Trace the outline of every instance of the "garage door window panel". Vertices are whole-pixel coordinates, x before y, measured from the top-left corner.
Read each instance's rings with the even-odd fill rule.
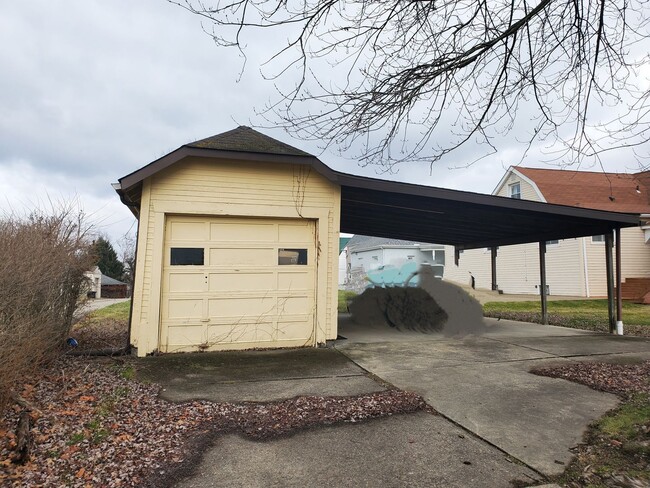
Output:
[[[300,249],[296,249],[278,248],[278,265],[308,265],[308,251],[304,248]]]
[[[204,248],[171,247],[170,256],[170,264],[173,266],[188,266],[192,265],[197,266],[204,266]]]

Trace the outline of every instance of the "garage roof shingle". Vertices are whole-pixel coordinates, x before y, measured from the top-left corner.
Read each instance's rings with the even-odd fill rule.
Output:
[[[242,152],[285,155],[300,156],[313,156],[308,153],[263,134],[245,126],[240,126],[235,129],[187,144],[188,147],[206,149]]]

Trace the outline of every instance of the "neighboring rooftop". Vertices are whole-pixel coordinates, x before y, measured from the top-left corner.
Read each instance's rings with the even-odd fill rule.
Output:
[[[364,249],[370,249],[383,246],[398,247],[414,247],[416,246],[425,248],[438,247],[442,247],[442,246],[435,244],[412,241],[407,240],[387,238],[368,236],[355,234],[347,244],[348,249],[352,252]]]
[[[102,274],[101,279],[101,285],[125,285],[126,283],[120,281],[112,278],[106,275]]]
[[[287,144],[265,135],[246,126],[240,126],[235,129],[187,144],[185,146],[196,148],[256,153],[301,156],[313,156],[308,153]]]
[[[650,171],[633,174],[578,171],[570,170],[529,168],[518,166],[513,167],[535,183],[548,203],[617,212],[636,213],[650,213]]]

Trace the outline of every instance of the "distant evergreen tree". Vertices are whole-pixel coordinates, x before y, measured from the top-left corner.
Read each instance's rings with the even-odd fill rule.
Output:
[[[118,258],[117,254],[109,241],[103,237],[99,237],[93,244],[93,252],[96,257],[96,264],[100,269],[101,272],[105,275],[118,280],[121,280],[124,272],[124,265]]]

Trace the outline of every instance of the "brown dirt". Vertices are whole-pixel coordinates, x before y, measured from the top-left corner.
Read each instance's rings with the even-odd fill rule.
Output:
[[[128,324],[124,320],[107,319],[91,321],[91,320],[83,319],[72,328],[71,337],[77,340],[78,344],[76,351],[79,352],[108,349],[126,348],[128,336]]]

